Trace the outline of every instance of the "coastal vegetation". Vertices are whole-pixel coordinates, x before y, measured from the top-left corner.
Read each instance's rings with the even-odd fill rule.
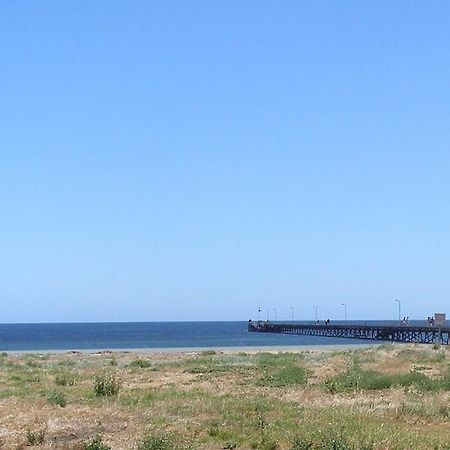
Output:
[[[375,347],[341,351],[315,350],[296,352],[222,352],[213,350],[185,353],[138,354],[130,352],[43,354],[0,354],[0,447],[7,449],[44,448],[103,450],[129,449],[136,450],[250,449],[269,450],[363,450],[450,449],[450,350],[444,347],[405,345],[385,345]]]

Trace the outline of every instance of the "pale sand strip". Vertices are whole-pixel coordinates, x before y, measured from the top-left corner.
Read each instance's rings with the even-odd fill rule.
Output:
[[[160,348],[132,348],[102,349],[56,349],[34,350],[15,350],[5,351],[10,355],[14,355],[33,354],[37,355],[46,354],[66,354],[70,353],[93,354],[100,354],[109,353],[113,354],[126,353],[142,354],[181,353],[200,353],[211,350],[225,354],[248,353],[271,352],[277,353],[282,352],[329,352],[355,350],[367,348],[375,348],[383,344],[377,341],[372,343],[338,344],[318,345],[280,346],[244,346],[222,347],[182,347]]]

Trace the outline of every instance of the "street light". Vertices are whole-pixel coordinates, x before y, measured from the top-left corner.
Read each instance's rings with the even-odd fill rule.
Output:
[[[344,316],[346,322],[347,320],[347,304],[345,303],[341,303],[342,306],[344,306]]]
[[[398,317],[400,323],[401,321],[401,301],[398,299],[397,299],[394,301],[398,303]]]
[[[291,311],[291,320],[294,321],[294,307],[292,306],[290,307]]]
[[[277,321],[277,309],[276,308],[272,308],[274,312],[274,320]]]
[[[269,321],[270,317],[270,312],[268,308],[265,308],[265,309],[267,313],[267,321]]]
[[[313,305],[313,309],[315,310],[315,320],[317,323],[318,319],[318,309],[317,305]]]
[[[260,321],[261,309],[261,307],[259,307],[258,310],[258,323]]]

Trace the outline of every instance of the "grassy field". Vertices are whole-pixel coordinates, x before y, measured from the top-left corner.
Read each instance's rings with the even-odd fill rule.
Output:
[[[390,449],[450,449],[450,350],[442,347],[403,345],[386,345],[381,347],[347,351],[307,351],[299,353],[235,353],[208,351],[192,353],[140,354],[128,352],[89,354],[0,355],[0,447],[7,449],[36,448],[105,450],[110,449],[160,450],[179,449],[237,449],[284,450],[323,449],[345,450]]]

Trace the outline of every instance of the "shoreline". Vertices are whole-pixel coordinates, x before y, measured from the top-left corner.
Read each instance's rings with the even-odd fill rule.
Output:
[[[306,351],[313,352],[326,352],[365,349],[378,347],[383,344],[377,343],[334,344],[300,345],[287,346],[285,345],[263,346],[235,346],[225,347],[221,346],[201,347],[134,348],[120,348],[68,349],[49,349],[27,350],[0,350],[9,355],[40,355],[83,354],[89,354],[93,355],[100,354],[121,354],[125,353],[146,354],[168,354],[199,353],[211,351],[219,352],[225,354],[269,352],[290,352],[297,353]]]

